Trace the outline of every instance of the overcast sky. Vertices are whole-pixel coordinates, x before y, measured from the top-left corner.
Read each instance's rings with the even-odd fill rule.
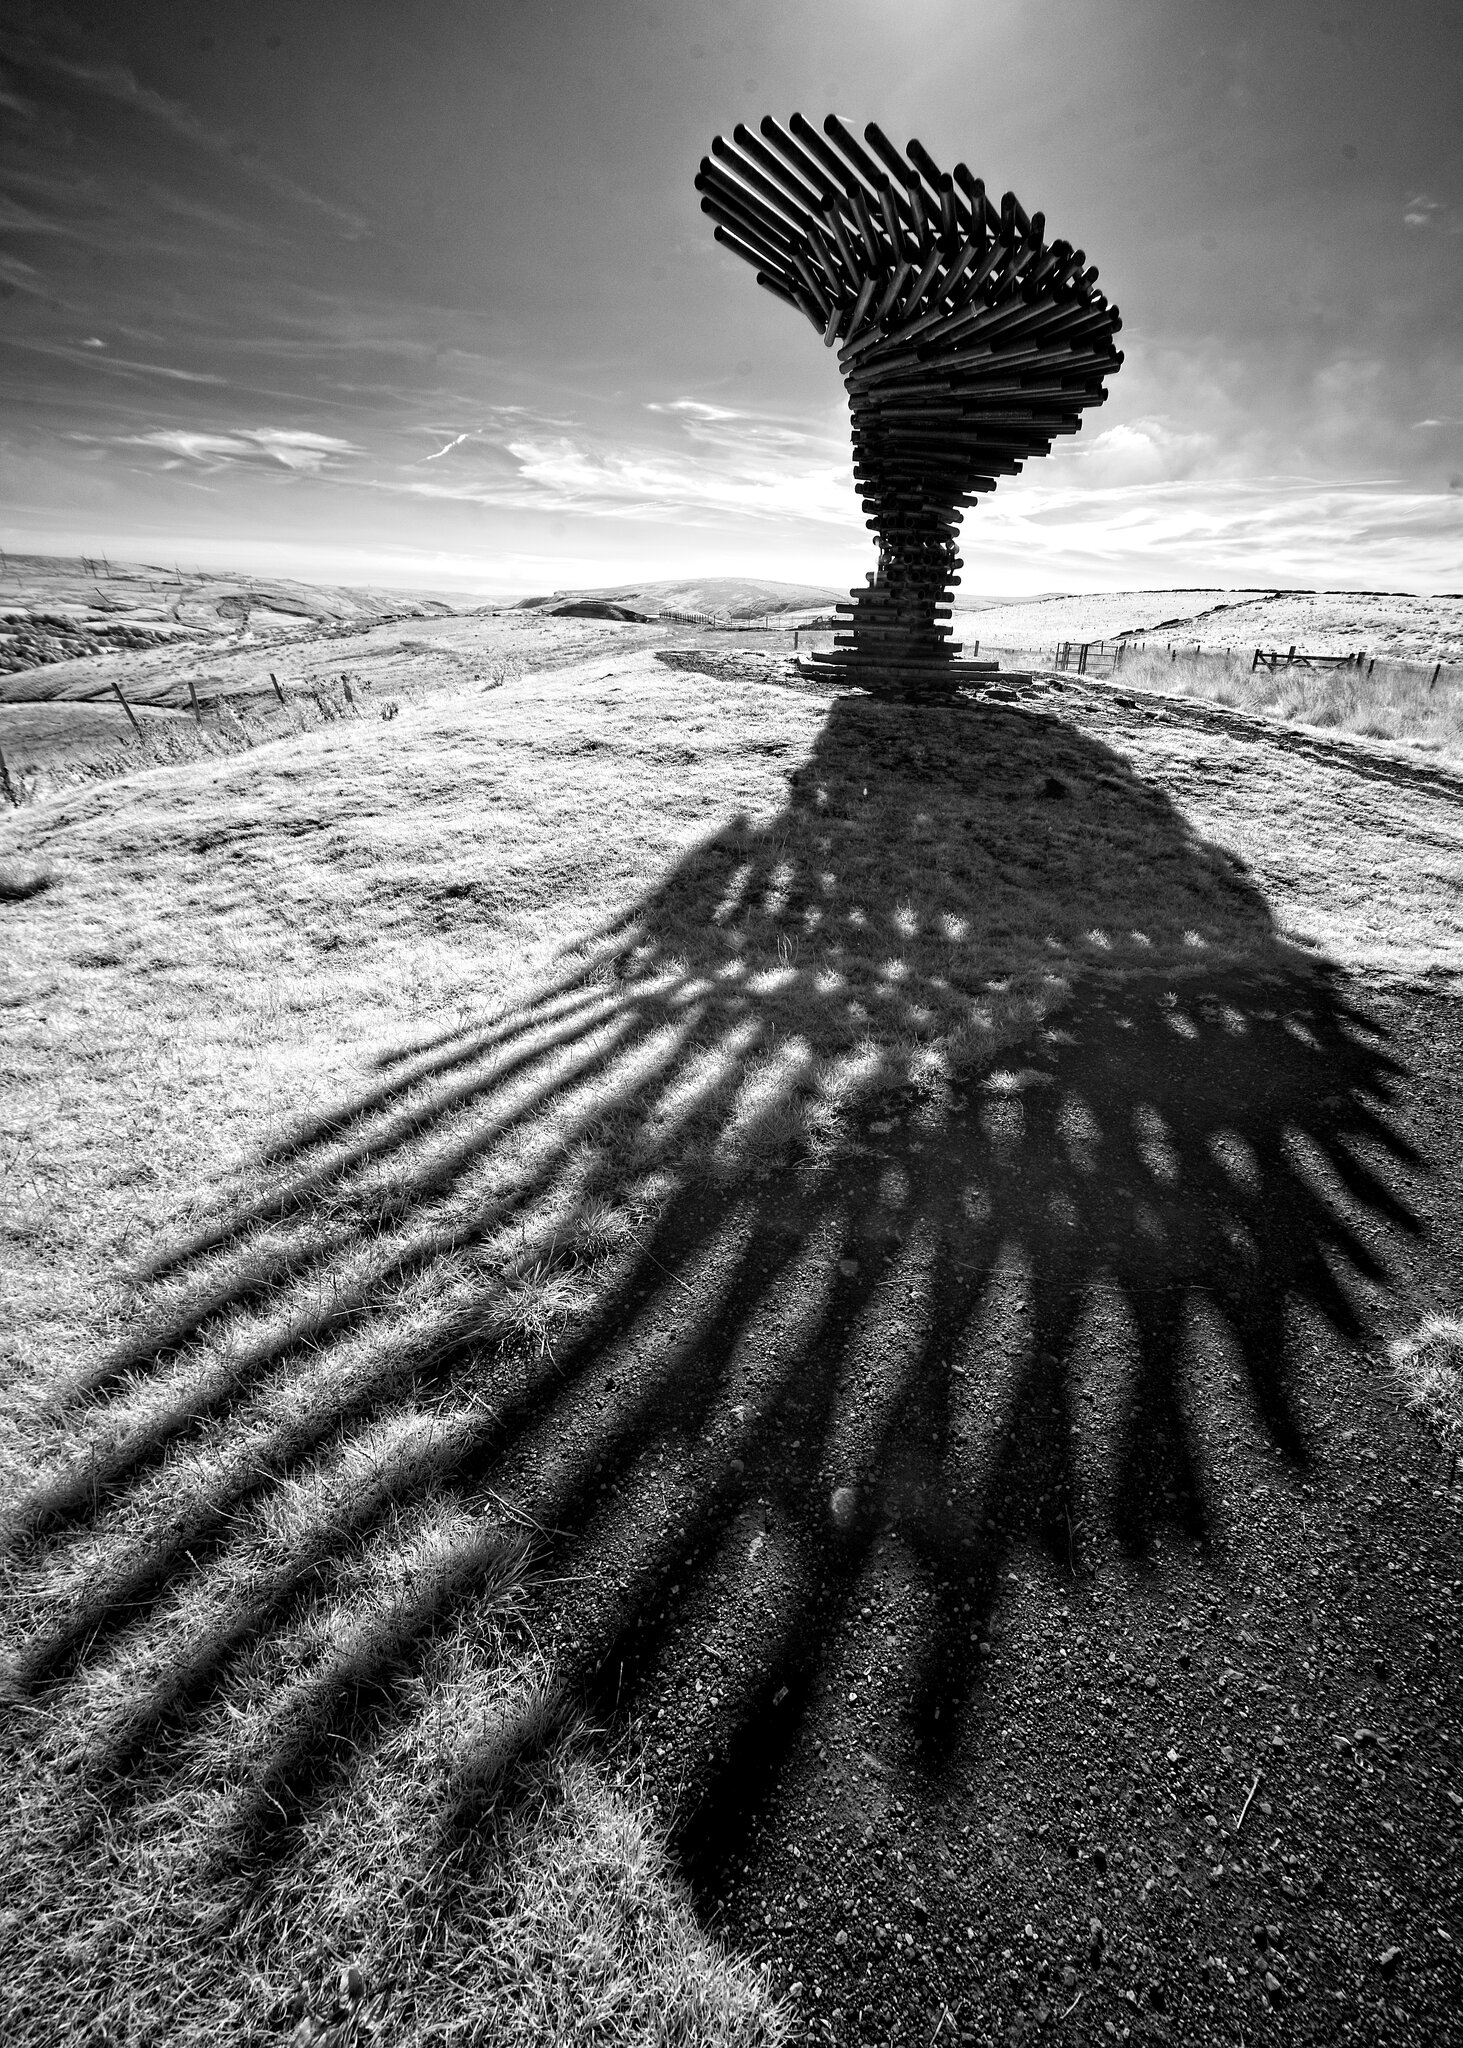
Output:
[[[768,113],[871,119],[1045,211],[1049,232],[1084,247],[1123,314],[1126,364],[1083,430],[968,516],[963,586],[976,594],[1220,582],[1463,590],[1463,4],[1438,0],[436,0],[87,0],[31,7],[10,0],[0,41],[0,538],[7,547],[109,553],[325,578],[525,591],[718,571],[850,583],[873,561],[851,483],[844,397],[832,351],[713,239],[692,182],[713,134]]]

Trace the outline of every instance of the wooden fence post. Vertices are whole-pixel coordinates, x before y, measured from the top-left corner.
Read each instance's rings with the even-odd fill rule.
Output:
[[[120,685],[114,677],[111,681],[111,686],[134,729],[138,737],[142,738],[142,728],[121,690]]]
[[[286,705],[286,699],[275,673],[270,671],[270,680],[281,706]]]
[[[1435,666],[1429,685],[1429,693],[1434,689],[1439,679],[1442,665],[1440,660]]]
[[[190,701],[196,723],[201,724],[201,710],[198,701],[194,679],[191,674],[187,679]]]

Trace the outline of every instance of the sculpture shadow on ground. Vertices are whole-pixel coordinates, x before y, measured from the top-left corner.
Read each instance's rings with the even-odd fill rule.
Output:
[[[437,1820],[446,1845],[490,1808],[519,1759],[575,1713],[637,1728],[654,1772],[675,1772],[683,1866],[708,1897],[808,1729],[838,1740],[840,1659],[863,1665],[869,1561],[892,1530],[926,1596],[903,1620],[880,1700],[921,1772],[951,1772],[980,1708],[978,1653],[1014,1550],[1035,1543],[1075,1571],[1102,1524],[1137,1558],[1167,1539],[1221,1543],[1193,1355],[1201,1323],[1287,1460],[1311,1455],[1291,1382],[1297,1315],[1356,1332],[1355,1276],[1383,1282],[1386,1233],[1417,1228],[1396,1186],[1413,1161],[1385,1115],[1398,1068],[1329,969],[1283,938],[1258,887],[1117,754],[1044,713],[985,704],[921,713],[853,697],[838,700],[779,811],[727,824],[613,925],[576,945],[533,1000],[385,1059],[354,1100],[282,1137],[241,1194],[153,1258],[146,1318],[84,1391],[113,1424],[83,1462],[34,1494],[18,1526],[53,1562],[81,1544],[92,1561],[20,1661],[31,1688],[62,1687],[120,1639],[152,1646],[148,1678],[117,1707],[93,1771],[116,1796],[143,1759],[158,1768],[260,1641],[308,1613],[322,1565],[431,1497],[467,1512],[381,1626],[350,1626],[273,1700],[268,1736],[223,1803],[230,1855],[261,1872],[384,1725],[420,1708],[404,1678],[454,1614],[509,1595],[526,1525],[537,1531],[538,1621],[556,1676],[461,1747]],[[248,1519],[312,1473],[326,1476],[243,1591],[219,1574]],[[1104,1367],[1097,1390],[1088,1367],[1096,1318]],[[188,1588],[187,1631],[168,1618]]]

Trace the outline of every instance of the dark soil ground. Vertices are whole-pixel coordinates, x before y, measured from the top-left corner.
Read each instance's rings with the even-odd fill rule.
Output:
[[[616,1667],[704,1904],[739,1942],[769,1949],[817,2039],[945,2039],[1443,2041],[1459,1998],[1459,1489],[1449,1460],[1402,1411],[1379,1340],[1402,1298],[1422,1309],[1457,1298],[1461,1020],[1455,1002],[1284,984],[1208,989],[1184,1038],[1167,1016],[1099,1005],[1034,1054],[1018,1094],[959,1105],[942,1131],[913,1108],[870,1140],[842,1186],[839,1283],[799,1256],[829,1223],[795,1187],[769,1187],[739,1261],[766,1305],[746,1322],[728,1303],[721,1343],[677,1379],[676,1421],[702,1484],[700,1519],[663,1530],[677,1572],[658,1617],[625,1630]],[[1041,1109],[1060,1092],[1082,1094],[1109,1134],[1131,1124],[1135,1092],[1160,1107],[1176,1154],[1168,1197],[1118,1168],[1081,1222],[1063,1211],[1072,1158]],[[1312,1161],[1240,1201],[1203,1185],[1201,1134],[1224,1125],[1256,1146],[1290,1119],[1351,1170],[1347,1200],[1322,1208]],[[881,1196],[893,1173],[912,1191],[926,1256],[908,1259],[908,1314],[867,1313],[875,1277],[909,1250]],[[829,1459],[828,1425],[840,1389],[861,1386],[867,1434]],[[605,1382],[655,1400],[661,1369],[607,1347]],[[710,1387],[735,1369],[742,1432],[707,1436]],[[714,1232],[708,1215],[683,1216],[656,1255],[671,1269]],[[603,1583],[562,1629],[581,1650],[605,1625]],[[999,1177],[984,1243],[958,1195]],[[1097,1271],[1108,1298],[1077,1312]]]

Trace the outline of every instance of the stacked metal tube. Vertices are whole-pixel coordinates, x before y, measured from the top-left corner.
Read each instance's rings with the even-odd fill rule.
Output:
[[[901,154],[872,122],[861,144],[833,114],[818,131],[796,113],[785,129],[769,115],[756,135],[741,124],[702,161],[696,183],[719,240],[754,266],[760,285],[802,312],[838,353],[850,403],[855,478],[879,549],[878,568],[840,609],[847,622],[832,651],[810,657],[826,672],[897,694],[941,694],[995,667],[956,660],[948,621],[962,510],[1080,423],[1124,358],[1113,345],[1121,324],[1081,251],[1044,238],[1044,217],[1027,214],[1011,192],[995,207],[964,163],[946,175],[915,139]]]

